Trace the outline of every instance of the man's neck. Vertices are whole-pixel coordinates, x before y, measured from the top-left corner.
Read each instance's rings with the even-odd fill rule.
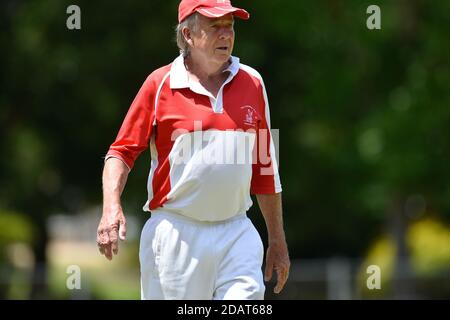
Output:
[[[205,61],[199,61],[194,57],[190,55],[184,59],[186,69],[189,73],[194,75],[201,82],[206,81],[210,81],[216,79],[220,79],[224,77],[223,72],[227,69],[230,64],[230,60],[221,65],[210,63],[205,63]]]
[[[197,61],[190,56],[187,56],[184,61],[186,69],[189,75],[194,78],[194,81],[198,81],[201,85],[215,97],[217,97],[218,92],[220,88],[229,75],[229,72],[223,72],[230,65],[229,61],[220,66],[205,63],[201,63]]]

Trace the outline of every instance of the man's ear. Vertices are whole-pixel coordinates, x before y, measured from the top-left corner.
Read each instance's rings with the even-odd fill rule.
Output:
[[[191,46],[193,46],[192,32],[191,31],[188,27],[184,27],[182,30],[182,33],[184,37],[186,42]]]

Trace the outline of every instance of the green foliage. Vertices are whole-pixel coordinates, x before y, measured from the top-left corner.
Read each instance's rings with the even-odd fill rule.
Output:
[[[271,103],[272,127],[280,129],[280,162],[287,232],[292,256],[361,255],[373,237],[385,227],[387,207],[397,198],[403,203],[412,194],[421,194],[438,215],[448,222],[450,209],[450,176],[447,164],[449,158],[450,82],[449,1],[377,1],[382,11],[382,30],[369,31],[366,27],[368,1],[284,1],[282,5],[276,1],[238,1],[234,4],[247,8],[251,14],[249,22],[237,21],[235,52],[243,62],[256,68],[264,77]],[[67,1],[6,1],[0,15],[1,66],[0,121],[1,146],[0,201],[4,207],[23,212],[39,225],[50,214],[61,211],[73,213],[101,201],[100,179],[104,155],[115,136],[131,101],[147,75],[155,69],[172,61],[177,54],[173,31],[178,1],[80,1],[83,29],[70,31],[65,27]],[[149,159],[148,150],[138,160],[123,196],[128,212],[139,212],[145,201]],[[264,234],[263,223],[255,205],[250,214]]]
[[[5,211],[0,209],[0,248],[3,248],[7,244],[16,242],[20,242],[30,244],[33,239],[33,227],[28,218],[21,214],[14,212]]]

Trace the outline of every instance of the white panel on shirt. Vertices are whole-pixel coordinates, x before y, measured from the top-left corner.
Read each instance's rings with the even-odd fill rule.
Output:
[[[246,132],[234,131],[208,130],[203,132],[197,131],[180,135],[175,142],[169,156],[171,189],[168,195],[168,200],[163,206],[164,210],[172,211],[200,221],[221,221],[246,212],[253,205],[250,196],[250,187],[252,176],[252,152],[255,141],[255,134]]]

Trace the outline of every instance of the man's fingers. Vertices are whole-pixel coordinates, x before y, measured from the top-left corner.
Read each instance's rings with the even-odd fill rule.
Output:
[[[114,254],[117,254],[118,252],[118,233],[117,228],[113,228],[109,233],[109,237],[111,246],[111,249]]]
[[[277,283],[274,289],[274,292],[279,294],[284,287],[287,281],[289,274],[289,266],[287,265],[283,265],[281,266],[276,268],[277,276]]]
[[[122,241],[124,241],[126,238],[126,221],[124,218],[123,221],[121,221],[119,228],[119,236]]]
[[[99,229],[97,235],[97,241],[98,247],[100,254],[104,255],[105,253],[105,246],[109,244],[109,237],[107,232],[103,229]]]
[[[277,272],[277,283],[274,289],[274,292],[278,294],[279,293],[280,293],[284,286],[286,282],[288,277],[286,272]]]
[[[126,234],[126,222],[124,216],[121,220],[119,219],[112,223],[102,219],[97,232],[97,241],[100,253],[104,255],[108,260],[112,260],[113,256],[114,255],[118,254],[119,248],[119,237],[121,240],[125,240]]]
[[[265,271],[265,275],[264,277],[265,281],[269,281],[272,277],[273,273],[273,261],[271,259],[267,259],[266,262]]]
[[[109,260],[112,260],[112,254],[111,245],[110,244],[103,247],[104,249],[104,253],[105,257]]]
[[[98,230],[97,239],[98,246],[99,248],[99,252],[103,255],[109,260],[113,259],[112,258],[112,245],[114,238],[114,233],[112,232],[108,232],[107,229],[102,228]],[[115,242],[117,243],[117,232],[116,230]]]

